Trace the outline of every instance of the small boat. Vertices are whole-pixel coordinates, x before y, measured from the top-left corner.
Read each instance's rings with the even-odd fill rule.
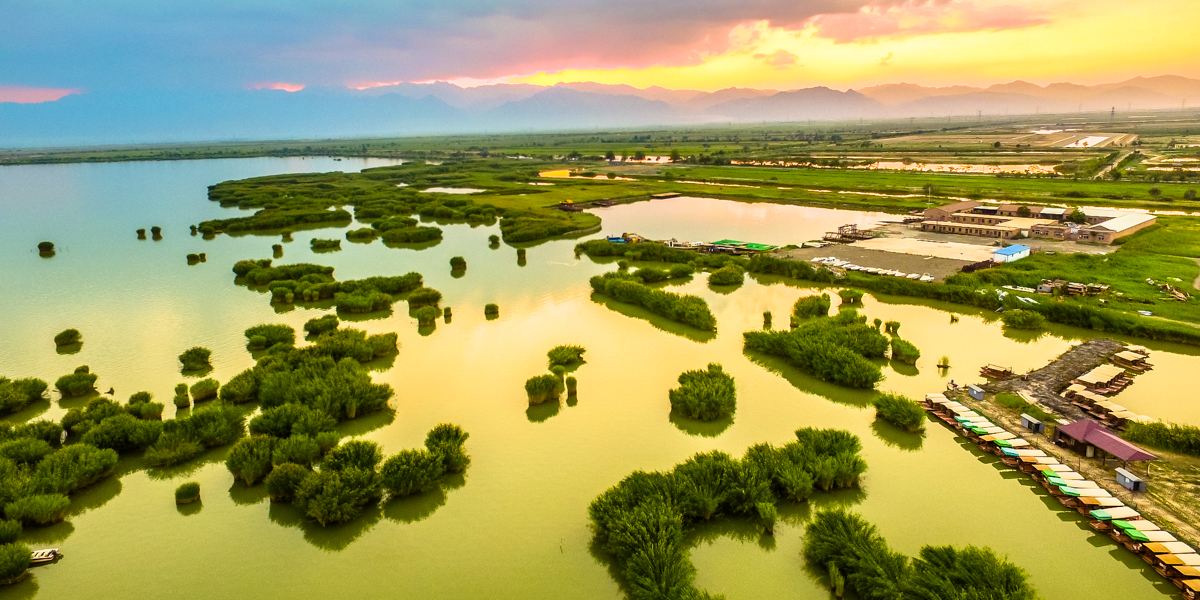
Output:
[[[30,565],[39,565],[53,563],[64,555],[56,548],[51,548],[49,549],[44,549],[36,550],[31,553]]]

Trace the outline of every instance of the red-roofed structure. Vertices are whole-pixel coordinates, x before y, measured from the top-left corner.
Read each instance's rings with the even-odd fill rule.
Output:
[[[1101,458],[1113,457],[1125,462],[1156,460],[1156,456],[1122,439],[1111,431],[1095,421],[1088,419],[1084,419],[1056,428],[1055,443],[1082,453],[1088,457],[1095,457],[1099,451]]]

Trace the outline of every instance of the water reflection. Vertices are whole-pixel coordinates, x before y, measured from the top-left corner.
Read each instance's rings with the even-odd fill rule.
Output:
[[[239,480],[235,478],[228,489],[228,494],[230,498],[235,504],[244,506],[257,504],[268,499],[268,495],[265,485],[260,484],[252,486],[247,486]]]
[[[203,508],[203,500],[198,500],[193,502],[182,504],[176,504],[176,512],[182,516],[191,516],[200,513]]]
[[[541,423],[555,416],[560,412],[561,406],[559,401],[555,400],[529,406],[525,412],[527,419],[532,423]]]
[[[733,417],[727,417],[709,422],[693,419],[681,414],[672,409],[669,414],[669,421],[680,430],[690,435],[704,437],[714,437],[722,433],[733,423]]]
[[[593,293],[590,297],[592,301],[622,315],[648,322],[656,329],[703,343],[711,341],[717,337],[715,333],[700,330],[662,317],[638,306],[619,302],[603,295]]]
[[[798,390],[818,395],[838,403],[858,407],[866,407],[871,405],[876,394],[874,390],[856,390],[821,381],[803,372],[787,363],[784,359],[752,351],[747,350],[742,353],[752,362],[778,375],[787,381]]]
[[[888,446],[911,452],[920,450],[925,439],[922,433],[910,433],[880,419],[875,419],[872,423],[871,428],[873,433]]]

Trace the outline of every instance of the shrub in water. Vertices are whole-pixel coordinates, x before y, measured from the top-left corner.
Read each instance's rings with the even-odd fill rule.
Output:
[[[179,409],[185,409],[191,406],[191,402],[188,393],[188,385],[185,383],[176,384],[173,400],[175,406]]]
[[[336,315],[330,314],[308,320],[304,325],[304,329],[307,334],[311,336],[315,336],[338,329],[339,324],[339,320]]]
[[[46,525],[56,523],[64,519],[69,509],[70,501],[66,495],[59,493],[49,493],[24,496],[6,504],[3,509],[7,517],[27,524]]]
[[[565,380],[566,388],[568,397],[572,397],[572,398],[577,396],[577,379],[573,376],[568,376]]]
[[[873,402],[876,410],[876,418],[881,419],[907,431],[915,433],[924,430],[925,412],[917,402],[896,394],[883,393]]]
[[[445,467],[441,456],[425,449],[401,450],[384,462],[380,470],[380,476],[383,486],[389,493],[391,497],[403,497],[428,491],[437,486],[439,480],[445,472]]]
[[[691,418],[706,421],[710,421],[731,416],[736,408],[736,396],[733,378],[724,372],[719,364],[709,364],[706,370],[696,370],[686,371],[678,377],[679,387],[670,391],[669,396],[672,409]]]
[[[412,315],[417,319],[419,324],[423,326],[434,325],[438,316],[442,313],[434,306],[422,306],[413,310]]]
[[[175,501],[177,505],[192,503],[200,500],[200,486],[198,482],[185,482],[177,487],[175,491]]]
[[[853,304],[851,305],[861,304],[861,300],[864,295],[862,291],[851,289],[843,289],[838,291],[838,294],[841,299],[843,304]]]
[[[279,324],[262,324],[246,329],[245,334],[248,341],[247,348],[252,351],[264,350],[279,344],[293,346],[295,342],[295,331],[290,326]]]
[[[56,380],[55,387],[59,391],[63,398],[73,398],[85,396],[96,392],[95,384],[97,376],[87,371],[87,367],[79,367],[74,373],[63,376]]]
[[[815,317],[823,317],[828,316],[831,300],[827,293],[819,296],[807,296],[799,298],[793,305],[792,316],[798,319],[805,319]]]
[[[441,457],[446,473],[456,474],[464,472],[470,463],[470,458],[465,449],[465,443],[470,435],[457,425],[444,423],[436,426],[428,432],[424,444],[427,450]]]
[[[267,475],[270,471],[273,464],[272,460],[274,445],[274,439],[268,436],[250,436],[239,440],[233,447],[225,462],[228,469],[234,476],[248,486],[252,486]]]
[[[525,389],[528,399],[530,405],[537,405],[552,400],[557,401],[561,392],[561,381],[556,375],[550,374],[543,374],[529,378],[525,383]]]
[[[272,452],[271,462],[276,465],[288,463],[293,463],[308,467],[313,465],[320,459],[322,451],[320,444],[312,437],[304,435],[295,435],[284,439],[276,440]]]
[[[354,468],[373,471],[382,459],[381,449],[377,443],[365,440],[353,440],[335,447],[325,458],[321,464],[322,470],[344,470]]]
[[[19,521],[11,519],[0,519],[0,544],[9,544],[17,540],[23,530]]]
[[[63,331],[54,336],[54,342],[57,347],[80,345],[82,342],[82,337],[80,332],[76,329],[71,328]]]
[[[42,256],[51,256],[55,254],[55,247],[53,243],[48,241],[42,241],[37,244],[39,252]]]
[[[582,356],[586,350],[582,346],[574,345],[560,345],[555,347],[548,352],[549,366],[552,367],[556,366],[571,367],[584,363]]]
[[[439,291],[432,288],[423,287],[415,290],[408,295],[408,302],[411,307],[415,307],[428,305],[435,306],[440,302],[442,295]]]
[[[24,544],[16,543],[6,543],[0,546],[0,584],[14,583],[24,577],[31,562],[31,549]]]
[[[1030,310],[1018,309],[1009,309],[1002,313],[1001,319],[1005,327],[1020,330],[1038,330],[1043,329],[1046,325],[1046,319],[1042,314]]]
[[[495,318],[499,316],[499,309],[498,304],[490,303],[485,305],[484,311],[485,317],[491,318]]]
[[[452,271],[465,271],[467,267],[467,264],[464,257],[460,256],[455,256],[450,259],[450,265]]]
[[[179,355],[179,360],[182,365],[182,372],[191,372],[202,371],[211,369],[210,357],[212,352],[206,348],[197,346],[188,349]]]
[[[666,318],[694,327],[703,331],[716,331],[716,321],[705,301],[700,297],[673,293],[649,287],[634,280],[630,276],[617,273],[611,273],[590,278],[590,284],[594,292],[608,296],[618,301],[637,305]]]
[[[39,379],[24,379],[12,380],[0,376],[0,415],[9,414],[20,410],[35,402],[45,399],[45,392],[48,387],[47,383]]]
[[[207,378],[197,382],[190,387],[190,393],[194,403],[215,399],[218,397],[219,387],[217,380],[211,378]]]
[[[920,351],[911,343],[898,337],[893,337],[890,342],[891,350],[891,358],[895,361],[911,365],[915,365],[920,356]]]
[[[341,250],[340,244],[341,240],[333,239],[327,239],[313,238],[310,242],[310,247],[313,252],[328,252]]]
[[[276,466],[267,476],[264,481],[266,489],[272,501],[279,502],[289,502],[293,500],[297,489],[301,484],[312,472],[300,465],[292,463],[284,463]]]
[[[736,286],[741,285],[744,281],[744,271],[738,266],[734,264],[729,264],[711,273],[708,281],[709,285],[718,286]]]
[[[308,474],[296,489],[294,501],[303,512],[322,526],[346,522],[357,516],[368,507],[377,503],[381,494],[379,478],[375,471],[359,468],[349,468],[342,470],[323,470]]]

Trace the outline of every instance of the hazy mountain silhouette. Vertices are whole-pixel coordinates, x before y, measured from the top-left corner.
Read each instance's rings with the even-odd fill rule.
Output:
[[[1172,109],[1200,104],[1200,80],[1166,74],[1091,86],[1062,82],[1043,86],[1019,80],[982,87],[961,86],[927,87],[906,82],[841,91],[821,86],[783,91],[728,87],[714,92],[580,82],[545,87],[526,84],[503,84],[463,87],[446,82],[389,84],[362,90],[312,88],[294,93],[262,90],[204,91],[188,90],[85,93],[42,104],[0,103],[0,147],[29,146],[401,135],[481,131],[572,130],[716,122],[843,120],[916,116],[1007,115],[1085,111]]]

